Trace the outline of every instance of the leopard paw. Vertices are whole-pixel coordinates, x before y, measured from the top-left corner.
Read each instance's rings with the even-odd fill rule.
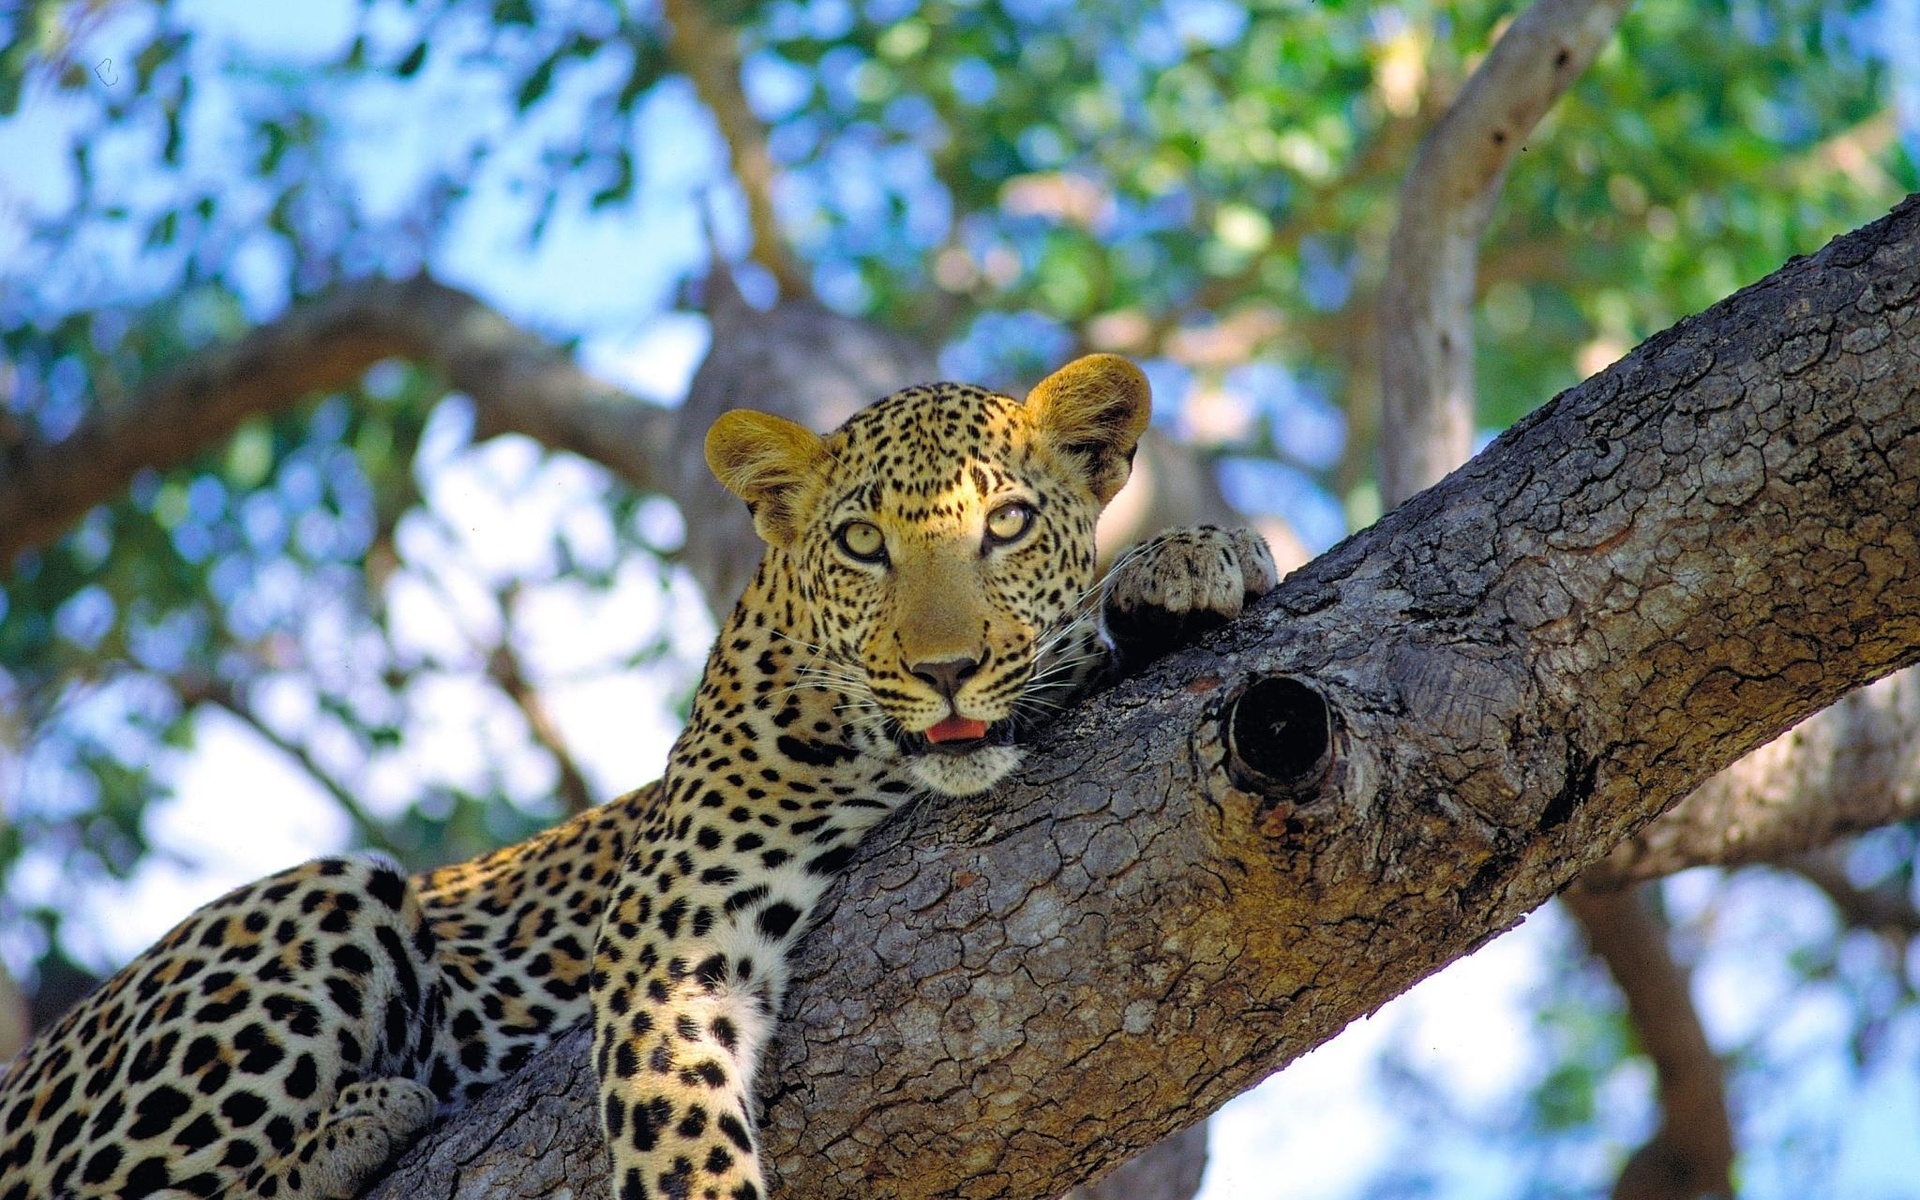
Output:
[[[1124,556],[1109,573],[1103,607],[1106,625],[1124,667],[1138,666],[1189,642],[1237,617],[1247,602],[1271,590],[1277,582],[1277,569],[1263,537],[1246,527],[1226,529],[1205,525],[1163,532]]]
[[[329,1197],[358,1196],[366,1184],[412,1143],[433,1120],[438,1103],[431,1089],[404,1077],[358,1082],[342,1089],[333,1106],[296,1156],[311,1175],[306,1194]]]

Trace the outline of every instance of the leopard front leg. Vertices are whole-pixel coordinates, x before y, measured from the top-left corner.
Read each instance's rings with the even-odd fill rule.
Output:
[[[1130,671],[1238,617],[1245,603],[1272,590],[1277,581],[1277,570],[1265,541],[1251,528],[1202,525],[1163,532],[1128,553],[1111,570],[1104,586],[1103,618],[1123,671]]]
[[[600,1083],[602,1126],[610,1154],[612,1189],[617,1200],[760,1200],[768,1194],[752,1116],[754,1075],[774,1020],[783,965],[784,937],[773,938],[708,908],[665,902],[657,906],[638,880],[627,880],[607,913],[595,951],[592,988],[596,1072]]]

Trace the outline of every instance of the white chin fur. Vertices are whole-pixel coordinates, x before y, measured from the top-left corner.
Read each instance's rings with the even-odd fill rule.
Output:
[[[1022,750],[1012,746],[987,746],[963,755],[923,754],[913,759],[910,768],[915,780],[931,792],[958,797],[972,795],[985,791],[1012,772],[1021,763]]]

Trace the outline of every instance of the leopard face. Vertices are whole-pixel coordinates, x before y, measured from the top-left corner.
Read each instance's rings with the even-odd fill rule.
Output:
[[[959,797],[985,790],[1018,765],[1020,730],[1074,683],[1098,646],[1093,621],[1094,522],[1124,478],[1148,409],[1146,382],[1125,360],[1097,355],[1049,378],[1024,401],[960,384],[935,385],[898,392],[824,438],[762,413],[736,412],[721,418],[708,442],[709,459],[723,483],[747,500],[770,550],[762,570],[782,573],[790,583],[803,639],[801,669],[806,680],[843,694],[843,718],[864,752],[897,758],[928,791]]]

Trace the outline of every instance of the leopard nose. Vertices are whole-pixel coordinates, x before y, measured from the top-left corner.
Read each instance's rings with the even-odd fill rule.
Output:
[[[968,658],[956,658],[943,660],[918,662],[906,665],[909,673],[931,686],[945,698],[951,701],[965,681],[976,675],[981,665],[979,660]]]

